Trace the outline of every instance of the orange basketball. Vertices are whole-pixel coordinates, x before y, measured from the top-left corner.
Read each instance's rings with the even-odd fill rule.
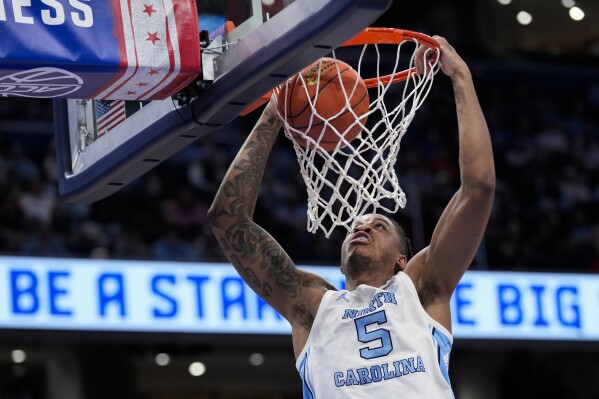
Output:
[[[362,124],[366,123],[368,110],[370,105],[368,91],[363,80],[353,68],[344,62],[330,58],[324,58],[305,68],[290,80],[286,89],[282,89],[278,96],[278,105],[280,114],[286,117],[287,123],[292,127],[303,132],[318,142],[321,148],[329,152],[334,150],[341,139],[339,133],[349,142],[356,138],[363,129],[355,122],[358,118]],[[303,148],[310,143],[297,133],[291,132],[294,138]],[[329,122],[336,129],[338,133],[323,122],[334,116]],[[308,99],[311,99],[317,114],[312,118],[313,112]],[[346,105],[346,97],[348,100],[355,117]],[[346,146],[343,142],[340,147]]]

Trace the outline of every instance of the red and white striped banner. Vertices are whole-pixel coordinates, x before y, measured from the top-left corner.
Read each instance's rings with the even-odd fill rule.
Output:
[[[121,11],[122,24],[116,24],[114,34],[121,45],[120,64],[124,67],[122,73],[117,76],[94,97],[100,99],[148,100],[167,98],[179,91],[200,74],[200,56],[198,22],[195,0],[112,0],[114,8]]]
[[[195,0],[110,0],[91,2],[38,2],[12,7],[3,17],[2,0],[0,1],[0,97],[14,96],[26,97],[116,100],[155,100],[168,98],[192,82],[201,73],[198,22]],[[29,9],[27,16],[21,16],[13,10]],[[48,6],[55,11],[48,12]]]

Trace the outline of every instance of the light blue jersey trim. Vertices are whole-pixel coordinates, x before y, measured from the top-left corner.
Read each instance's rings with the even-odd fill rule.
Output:
[[[429,324],[433,340],[437,349],[438,365],[439,363],[440,370],[445,380],[450,387],[451,385],[448,372],[449,363],[451,348],[452,350],[452,341],[445,334],[435,327]]]
[[[308,367],[308,360],[310,353],[309,347],[300,362],[298,368],[299,373],[301,378],[303,382],[303,399],[316,399],[314,392],[313,384],[311,382]]]

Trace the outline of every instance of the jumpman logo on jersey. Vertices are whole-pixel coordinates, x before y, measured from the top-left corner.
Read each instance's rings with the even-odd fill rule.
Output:
[[[348,293],[346,292],[342,293],[336,300],[337,301],[341,299],[343,299],[347,302],[350,302],[350,300],[349,300],[344,296]]]

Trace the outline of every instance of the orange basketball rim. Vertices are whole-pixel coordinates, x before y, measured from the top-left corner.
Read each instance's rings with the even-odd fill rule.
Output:
[[[353,38],[344,43],[341,47],[375,44],[394,44],[398,45],[406,41],[413,41],[426,46],[432,49],[440,49],[439,43],[434,39],[428,35],[412,31],[393,28],[370,27],[364,30]],[[385,85],[391,83],[397,83],[407,80],[415,71],[415,66],[395,74],[363,79],[367,88],[375,88],[379,83]],[[272,97],[273,89],[248,106],[239,116],[245,116],[267,102]]]

